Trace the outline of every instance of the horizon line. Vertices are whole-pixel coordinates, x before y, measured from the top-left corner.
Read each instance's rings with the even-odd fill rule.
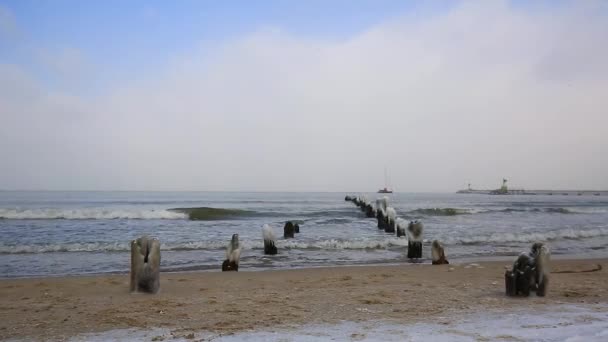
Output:
[[[377,190],[373,191],[313,191],[275,190],[61,190],[53,189],[55,190],[33,189],[0,189],[0,192],[198,192],[221,193],[264,193],[350,193],[354,194],[363,193],[377,193]],[[409,192],[397,191],[393,191],[393,193],[453,193],[449,191],[413,191]],[[456,191],[452,192],[456,194]]]

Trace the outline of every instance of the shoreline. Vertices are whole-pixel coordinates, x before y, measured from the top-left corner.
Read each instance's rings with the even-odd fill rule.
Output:
[[[0,280],[0,306],[4,308],[0,313],[0,338],[64,340],[81,334],[101,332],[118,329],[141,329],[164,328],[181,337],[197,332],[232,333],[261,329],[292,328],[319,323],[336,324],[343,321],[361,322],[379,320],[391,323],[433,322],[442,317],[455,318],[464,313],[495,309],[506,310],[535,308],[556,304],[608,304],[608,259],[557,259],[551,261],[551,281],[547,297],[511,298],[504,295],[504,266],[510,266],[512,261],[458,262],[448,265],[435,266],[428,264],[370,265],[268,270],[252,272],[189,272],[161,273],[161,292],[156,295],[128,293],[128,274],[99,275],[9,279]],[[592,271],[599,263],[604,269]]]
[[[311,269],[337,268],[360,267],[406,266],[431,264],[431,258],[423,258],[416,262],[410,262],[390,261],[380,262],[345,264],[323,265],[314,265],[283,267],[277,267],[249,266],[240,268],[239,272],[261,272]],[[31,275],[8,277],[0,277],[0,281],[33,279],[38,280],[62,278],[109,276],[128,275],[130,271],[109,271],[111,272],[62,274],[54,275]],[[470,263],[505,262],[511,264],[517,257],[519,253],[511,255],[466,257],[458,257],[450,258],[448,255],[448,260],[455,265]],[[221,264],[216,267],[196,268],[196,266],[164,270],[161,265],[161,274],[200,273],[208,273],[221,272]],[[578,254],[551,254],[551,261],[564,260],[608,260],[608,255],[604,256],[593,256]]]

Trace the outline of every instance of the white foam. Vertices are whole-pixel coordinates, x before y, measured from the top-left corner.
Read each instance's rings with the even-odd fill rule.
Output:
[[[17,219],[21,220],[28,219],[173,219],[188,219],[188,214],[172,211],[164,210],[142,209],[122,209],[100,208],[81,208],[77,209],[57,208],[43,208],[29,209],[7,208],[0,208],[0,218],[9,219]]]
[[[73,243],[57,244],[35,245],[6,245],[0,241],[0,254],[26,254],[39,253],[62,252],[117,252],[130,251],[130,247],[128,242],[102,243]],[[161,250],[189,250],[212,249],[223,249],[227,244],[223,241],[194,241],[192,242],[165,244],[161,243]]]
[[[344,322],[334,325],[325,324],[317,325],[306,325],[296,329],[280,329],[252,331],[223,336],[204,331],[195,332],[191,338],[228,342],[233,341],[315,341],[323,340],[344,341],[473,341],[485,340],[552,341],[608,341],[608,305],[602,305],[567,305],[539,306],[536,310],[519,309],[507,311],[493,311],[454,317],[436,317],[432,319],[438,323],[395,324],[376,320],[379,316],[366,308],[354,308],[361,313],[369,313],[369,321],[357,322]],[[75,337],[71,341],[118,341],[123,340],[138,341],[149,340],[155,337],[180,341],[184,341],[186,337],[172,335],[168,329],[158,329],[140,330],[128,329],[111,331],[95,334],[86,334]]]
[[[275,240],[277,247],[283,249],[313,249],[336,250],[377,249],[384,249],[397,246],[406,246],[408,241],[394,237],[378,240],[361,239],[355,240],[346,240],[332,239],[308,242],[293,240]],[[0,254],[25,254],[59,252],[121,252],[130,250],[129,243],[75,243],[59,244],[37,245],[6,245],[0,242]],[[226,249],[226,241],[191,241],[193,242],[173,243],[163,243],[160,250],[167,251],[190,250],[203,250]],[[240,244],[241,248],[246,249],[263,249],[263,241],[243,240]]]
[[[593,229],[562,229],[554,231],[526,233],[525,232],[509,233],[498,233],[498,232],[487,235],[456,236],[445,235],[441,240],[448,244],[471,244],[494,243],[501,243],[510,242],[525,243],[541,241],[549,241],[565,239],[577,239],[590,238],[604,236],[608,236],[608,228],[597,228]]]
[[[608,236],[608,228],[599,228],[584,230],[567,229],[550,232],[538,233],[494,233],[487,235],[455,236],[442,234],[433,236],[445,245],[468,245],[506,243],[527,243],[565,239],[584,239],[604,236]],[[277,247],[288,249],[354,250],[363,249],[384,249],[407,246],[407,240],[393,236],[384,238],[331,239],[312,241],[305,241],[293,239],[283,240],[275,240]],[[77,243],[17,245],[8,245],[0,241],[0,254],[20,254],[62,252],[116,252],[129,251],[130,247],[127,242],[90,243]],[[211,240],[201,240],[186,242],[162,243],[161,250],[202,250],[225,249],[225,241]],[[241,243],[243,249],[263,249],[263,241],[256,239],[244,239]],[[397,220],[401,224],[405,224],[405,221]],[[421,240],[426,244],[429,240]]]
[[[354,240],[345,240],[333,239],[311,242],[302,242],[291,240],[278,241],[278,246],[282,248],[301,249],[318,249],[333,250],[356,249],[384,249],[396,246],[407,246],[407,241],[396,237],[393,237],[380,240],[370,240],[366,239]]]

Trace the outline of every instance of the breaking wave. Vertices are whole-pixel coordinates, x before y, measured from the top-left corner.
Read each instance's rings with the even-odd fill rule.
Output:
[[[524,208],[518,207],[508,207],[510,208],[492,209],[475,209],[453,208],[421,208],[410,211],[406,213],[410,216],[415,216],[419,215],[424,216],[450,216],[476,214],[499,213],[534,213],[577,214],[603,213],[606,212],[605,208],[599,208],[601,209],[593,208],[589,209],[585,208],[546,207],[541,208],[535,207]]]
[[[94,207],[90,208],[0,208],[0,219],[33,220],[50,220],[54,219],[77,220],[95,219],[99,220],[122,219],[134,219],[145,220],[149,219],[182,220],[186,219],[195,220],[227,220],[248,217],[277,217],[294,216],[303,218],[305,221],[317,219],[322,223],[344,224],[351,222],[351,217],[357,217],[356,213],[351,210],[336,210],[292,213],[288,212],[256,211],[225,208],[199,207],[164,209],[121,208]],[[604,213],[608,210],[604,207],[598,208],[570,208],[560,207],[526,208],[509,207],[497,209],[431,208],[421,208],[405,212],[405,217],[432,216],[448,216],[495,213],[515,213],[584,214],[599,214]]]
[[[500,212],[504,213],[519,212],[528,212],[539,213],[537,212],[546,213],[554,213],[563,214],[580,213],[573,209],[566,208],[560,207],[549,207],[545,208],[508,208],[500,210],[490,210],[486,212]]]
[[[563,229],[554,231],[542,232],[533,232],[527,233],[523,232],[517,233],[494,233],[487,235],[476,236],[452,237],[446,236],[441,240],[447,244],[456,245],[468,245],[506,243],[528,243],[540,241],[549,241],[569,239],[574,240],[608,236],[608,228],[597,228],[595,229],[582,230],[574,229]]]
[[[450,216],[470,214],[474,212],[469,209],[447,208],[421,208],[411,211],[407,214],[413,215],[436,216]]]
[[[448,245],[470,245],[516,243],[530,243],[538,241],[549,241],[570,239],[575,240],[608,236],[608,228],[599,228],[586,230],[566,229],[541,233],[495,233],[478,236],[461,236],[457,238],[448,236],[438,237],[444,243]],[[376,250],[407,247],[407,238],[388,237],[381,239],[356,239],[352,240],[330,239],[317,241],[277,240],[278,249],[299,250]],[[128,242],[114,243],[80,243],[33,245],[10,245],[0,244],[0,254],[28,254],[62,252],[126,252],[130,250]],[[215,250],[223,250],[228,242],[223,241],[198,241],[174,243],[165,243],[161,245],[161,250],[166,251]],[[263,243],[261,239],[251,240],[240,241],[244,249],[263,249]],[[429,240],[424,240],[424,243],[429,243]]]
[[[193,208],[180,208],[168,209],[168,211],[187,215],[190,220],[215,220],[232,219],[236,218],[240,216],[244,216],[253,214],[253,212],[245,210],[237,209],[212,208],[210,207],[195,207]]]
[[[29,254],[62,252],[126,252],[131,250],[128,242],[117,243],[72,243],[64,244],[8,245],[0,244],[0,254]],[[384,249],[399,246],[407,246],[407,239],[397,237],[377,241],[373,240],[342,240],[334,239],[318,241],[304,242],[292,240],[277,240],[277,246],[281,249],[317,249],[332,250],[355,249]],[[161,251],[216,250],[221,250],[225,249],[227,245],[227,241],[192,241],[194,242],[172,243],[161,244]],[[263,249],[263,243],[261,239],[258,241],[243,240],[241,243],[244,249]]]
[[[63,219],[66,220],[79,220],[94,219],[98,220],[121,219],[134,219],[147,220],[151,219],[182,220],[188,219],[193,220],[217,220],[232,219],[254,213],[245,210],[202,207],[188,208],[162,209],[157,210],[151,209],[138,209],[134,208],[122,209],[100,208],[80,208],[76,209],[58,208],[16,209],[0,208],[0,219],[35,220]]]
[[[540,241],[573,240],[591,239],[608,236],[608,228],[582,229],[564,229],[542,232],[500,232],[472,235],[454,235],[442,234],[434,236],[427,235],[424,244],[435,238],[441,240],[444,244],[453,246],[482,245],[498,245],[514,243],[530,243]],[[332,239],[307,241],[291,239],[277,239],[276,244],[279,249],[298,250],[375,250],[407,247],[407,239],[403,237],[388,236],[383,238]],[[128,241],[122,242],[85,242],[38,244],[6,244],[0,241],[0,254],[26,254],[76,252],[128,252],[130,248]],[[227,241],[221,240],[209,240],[205,241],[171,242],[161,244],[161,251],[173,251],[222,250],[226,248]],[[262,239],[243,239],[241,243],[244,249],[264,249]]]
[[[24,220],[28,219],[35,220],[61,219],[72,220],[97,219],[167,219],[171,220],[182,219],[186,219],[189,217],[184,213],[166,210],[138,209],[119,209],[97,208],[84,208],[74,209],[52,208],[30,209],[14,209],[0,208],[0,219],[15,219]]]
[[[526,208],[518,207],[512,207],[500,209],[489,209],[473,210],[472,213],[528,213],[571,214],[603,214],[608,213],[608,208],[604,207],[580,206],[575,207],[530,207]]]
[[[8,245],[0,244],[0,254],[31,254],[42,253],[65,252],[125,252],[130,251],[130,246],[128,242],[117,242],[113,243],[78,243],[56,244],[14,245]],[[165,251],[194,250],[198,250],[213,249],[217,250],[225,248],[228,242],[223,241],[207,241],[205,242],[191,242],[168,244],[161,243],[161,250]]]
[[[321,220],[314,221],[314,223],[319,225],[332,224],[347,224],[352,222],[352,219],[348,218],[333,218],[329,219]]]
[[[290,249],[308,249],[317,250],[321,249],[326,250],[347,250],[351,249],[355,250],[362,249],[385,249],[393,247],[407,246],[407,239],[393,237],[380,240],[370,240],[366,239],[356,240],[348,240],[332,239],[310,242],[304,242],[292,240],[278,241],[277,245],[281,248]]]

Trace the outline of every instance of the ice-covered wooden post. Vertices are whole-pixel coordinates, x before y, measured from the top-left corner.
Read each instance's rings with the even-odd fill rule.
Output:
[[[524,296],[529,296],[530,291],[536,291],[537,296],[545,296],[548,289],[549,275],[549,263],[550,255],[549,248],[542,243],[538,243],[533,244],[530,252],[520,254],[514,263],[512,269],[507,269],[505,273],[505,288],[507,296],[515,296],[520,294]]]
[[[386,211],[388,207],[388,197],[384,196],[385,197],[379,198],[376,201],[376,216],[378,224],[379,225],[377,225],[379,229],[385,229],[388,225],[388,219]]]
[[[422,240],[423,225],[421,221],[417,220],[410,222],[408,226],[408,253],[407,258],[422,258],[422,244],[423,238]]]
[[[238,271],[239,264],[241,251],[241,247],[239,241],[239,234],[233,234],[230,242],[227,247],[226,252],[226,258],[222,265],[222,271]]]
[[[431,247],[432,264],[435,265],[449,264],[449,262],[446,257],[443,245],[437,240],[433,240]]]
[[[264,224],[262,230],[264,245],[264,254],[269,255],[276,255],[278,252],[275,241],[276,241],[276,238],[272,229],[268,224]]]
[[[290,221],[287,221],[284,227],[284,238],[294,238],[295,236],[295,228],[294,224]]]
[[[160,244],[159,240],[147,236],[143,236],[131,242],[131,259],[130,282],[130,292],[136,292],[157,293],[160,288],[160,262],[161,258],[160,249]]]
[[[395,209],[392,207],[388,207],[386,210],[387,219],[387,223],[388,223],[385,227],[385,232],[390,233],[395,233],[396,227],[396,223],[397,215]]]
[[[405,237],[406,235],[406,231],[408,224],[409,223],[405,220],[400,218],[397,219],[396,229],[396,233],[397,237]]]

